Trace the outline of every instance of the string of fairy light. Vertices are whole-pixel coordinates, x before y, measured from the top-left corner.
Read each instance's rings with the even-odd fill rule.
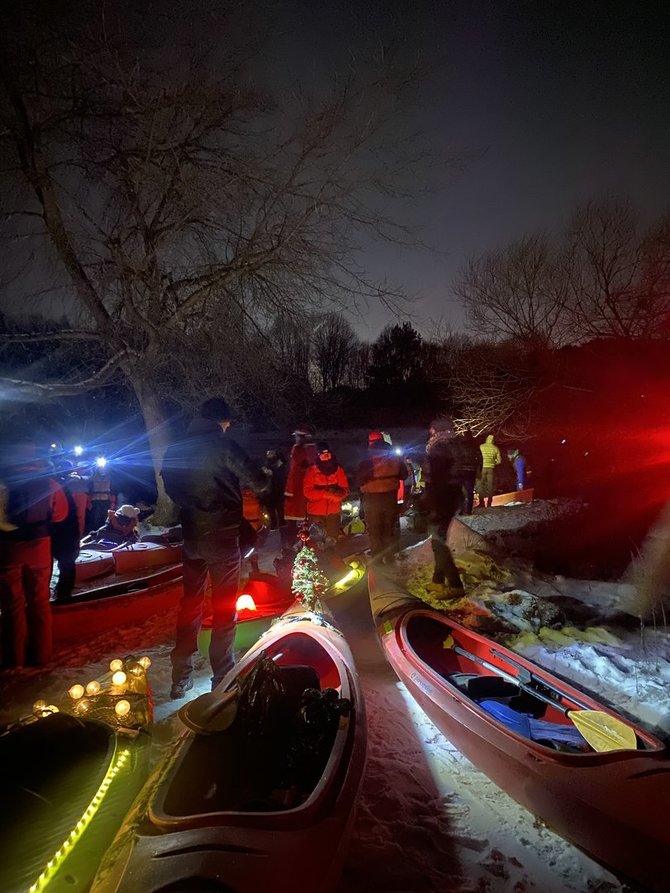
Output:
[[[21,724],[39,721],[59,712],[106,721],[122,735],[132,733],[132,727],[142,726],[149,718],[147,672],[152,662],[148,656],[139,657],[129,656],[124,659],[116,658],[109,663],[109,672],[86,683],[75,683],[68,690],[68,699],[60,708],[43,700],[36,701],[33,706],[33,713],[21,720]],[[27,893],[40,893],[47,888],[66,859],[70,855],[98,812],[110,787],[121,772],[130,765],[131,751],[128,747],[120,747],[117,739],[117,746],[111,762],[96,792],[77,822],[65,839],[47,862],[41,874],[28,889]]]

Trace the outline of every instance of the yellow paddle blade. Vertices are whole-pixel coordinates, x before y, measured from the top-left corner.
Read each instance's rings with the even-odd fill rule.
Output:
[[[635,750],[637,746],[637,740],[635,732],[631,727],[609,714],[600,711],[580,710],[569,710],[567,715],[589,744],[598,752],[605,752],[630,749]]]

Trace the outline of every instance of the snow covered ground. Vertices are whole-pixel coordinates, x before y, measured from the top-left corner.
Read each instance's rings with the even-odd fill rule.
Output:
[[[353,840],[338,893],[531,893],[621,893],[628,888],[534,819],[463,758],[422,713],[386,663],[375,638],[364,582],[328,602],[352,647],[366,698],[369,729],[369,757]],[[666,629],[642,628],[633,618],[618,611],[628,595],[625,584],[578,581],[536,575],[527,563],[502,563],[486,553],[485,537],[499,525],[523,527],[530,517],[556,509],[538,502],[525,506],[503,507],[478,513],[454,533],[458,561],[470,598],[445,606],[462,619],[488,631],[528,657],[611,704],[656,732],[670,733],[670,643]],[[181,726],[175,712],[182,703],[169,701],[170,672],[169,659],[175,620],[173,611],[136,627],[128,626],[57,653],[51,666],[38,670],[0,674],[0,722],[7,723],[28,712],[38,696],[53,703],[75,682],[85,682],[105,672],[111,658],[133,652],[152,657],[150,674],[156,704],[155,759],[160,759]],[[430,551],[425,543],[407,551],[401,572],[409,588],[430,602],[424,587],[430,576]],[[198,661],[194,696],[209,690],[209,670],[204,659]],[[265,544],[262,564],[269,565],[278,545],[273,534]]]

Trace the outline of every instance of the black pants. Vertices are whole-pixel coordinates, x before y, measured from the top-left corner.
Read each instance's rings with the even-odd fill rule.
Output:
[[[238,526],[217,532],[199,541],[191,541],[185,538],[183,548],[183,578],[184,590],[178,613],[175,646],[171,654],[173,683],[183,684],[190,680],[193,669],[193,658],[198,649],[198,637],[202,622],[203,608],[208,579],[211,585],[212,614],[212,633],[209,651],[210,662],[212,669],[212,687],[218,684],[233,665],[237,592],[239,585],[241,561]]]
[[[364,493],[361,498],[364,517],[370,542],[370,549],[372,556],[390,555],[397,547],[397,536],[396,523],[398,512],[396,490],[392,492],[384,493]]]
[[[59,572],[59,577],[55,589],[55,595],[58,600],[66,600],[70,598],[74,589],[76,574],[76,562],[79,552],[79,547],[77,546],[76,550],[63,550],[59,552],[54,552],[54,557],[57,563]]]
[[[464,514],[471,514],[473,510],[474,492],[476,480],[476,473],[472,472],[471,474],[463,474],[460,481],[463,493],[463,499],[461,508]]]

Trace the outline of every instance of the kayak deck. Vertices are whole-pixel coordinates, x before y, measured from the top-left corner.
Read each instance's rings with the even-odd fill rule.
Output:
[[[279,812],[301,806],[311,799],[333,755],[339,726],[331,726],[310,749],[306,749],[294,722],[290,720],[276,724],[276,731],[270,736],[251,736],[243,724],[236,722],[228,729],[215,735],[197,735],[190,740],[161,800],[152,810],[152,819],[161,826],[191,819],[197,816],[208,816],[210,821],[214,813],[226,813],[229,822],[231,813]],[[334,689],[344,698],[351,696],[346,670],[311,636],[295,631],[268,646],[267,652],[279,669],[284,687],[281,708],[283,716],[294,718],[300,711],[301,699],[306,689]],[[300,796],[285,779],[295,778],[300,775]],[[297,771],[296,754],[302,750],[305,764]]]

